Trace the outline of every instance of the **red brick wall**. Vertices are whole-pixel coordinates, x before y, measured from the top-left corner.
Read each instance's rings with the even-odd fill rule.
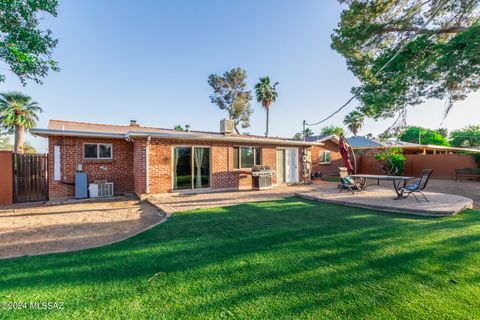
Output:
[[[74,196],[74,187],[57,181],[53,181],[54,159],[54,146],[58,144],[61,148],[61,173],[62,181],[66,176],[66,182],[73,183],[77,163],[81,163],[84,171],[88,174],[89,183],[96,179],[107,179],[115,184],[115,192],[119,194],[134,192],[140,196],[147,193],[154,194],[173,192],[173,168],[172,151],[173,146],[211,146],[211,189],[251,189],[252,185],[251,171],[247,169],[233,169],[233,147],[243,144],[230,144],[215,142],[181,141],[152,139],[149,143],[146,139],[135,139],[131,141],[120,139],[105,139],[74,137],[51,137],[49,139],[49,194],[51,199],[65,198]],[[84,142],[95,143],[113,143],[113,160],[83,160],[83,146]],[[260,145],[262,149],[262,164],[267,165],[276,171],[276,154],[277,146],[271,145]],[[303,149],[299,147],[299,181],[303,182]],[[147,144],[149,166],[147,191],[146,160],[146,150]],[[275,175],[272,183],[276,183]],[[252,143],[247,146],[257,146]]]
[[[211,147],[211,189],[251,189],[252,185],[251,171],[248,169],[233,169],[233,147],[243,144],[228,144],[216,142],[181,141],[181,142],[170,140],[153,140],[150,142],[149,163],[149,193],[156,194],[167,193],[173,191],[173,146],[207,146]],[[261,145],[262,149],[262,164],[270,166],[274,171],[276,168],[276,153],[277,147],[270,145]],[[276,183],[275,176],[272,183]],[[301,181],[302,176],[300,172],[299,176]],[[249,143],[248,146],[256,146]]]
[[[147,144],[146,139],[135,139],[133,143],[133,159],[132,163],[133,169],[133,184],[134,192],[139,196],[146,193],[146,155],[145,148]]]
[[[320,146],[312,146],[312,173],[320,172],[328,176],[338,176],[338,167],[343,167],[343,161],[337,144],[331,141],[324,141],[324,146],[318,147]],[[325,164],[320,163],[319,159],[320,151],[331,151],[331,163]]]
[[[49,183],[49,199],[67,198],[74,196],[74,186],[62,184],[61,182],[53,180],[54,176],[54,145],[60,145],[61,167],[61,180],[69,183],[73,183],[76,170],[76,165],[80,162],[83,166],[83,171],[88,173],[88,182],[93,182],[94,179],[106,179],[110,182],[114,182],[115,193],[120,194],[133,192],[133,174],[132,170],[133,164],[133,143],[120,139],[104,139],[92,138],[70,137],[59,137],[51,136],[49,139],[48,177]],[[83,143],[112,143],[112,160],[83,160]]]

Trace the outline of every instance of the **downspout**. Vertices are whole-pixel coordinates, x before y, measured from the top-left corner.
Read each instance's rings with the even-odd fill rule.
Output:
[[[146,181],[146,192],[148,195],[149,191],[149,147],[151,139],[151,136],[148,136],[147,141],[147,143],[145,149],[145,155],[146,161],[145,160],[146,169],[145,167]]]

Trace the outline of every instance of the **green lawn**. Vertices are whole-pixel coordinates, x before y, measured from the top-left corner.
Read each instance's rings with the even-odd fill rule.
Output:
[[[0,311],[0,319],[26,317],[63,319],[190,318],[260,318],[371,319],[480,318],[480,212],[471,210],[449,218],[422,218],[305,201],[298,198],[290,198],[285,200],[247,204],[231,207],[194,211],[176,214],[167,222],[124,242],[106,247],[73,253],[22,258],[0,261],[0,301],[65,301],[64,311]]]

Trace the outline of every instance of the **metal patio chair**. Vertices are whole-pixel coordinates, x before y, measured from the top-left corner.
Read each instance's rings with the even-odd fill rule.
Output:
[[[340,193],[343,189],[348,190],[353,194],[355,194],[354,190],[356,191],[360,191],[362,190],[360,185],[353,179],[349,176],[348,171],[346,167],[339,167],[340,183],[338,186],[339,190],[340,188]]]
[[[432,169],[423,169],[422,172],[420,179],[416,183],[403,187],[400,189],[401,193],[400,192],[400,197],[404,199],[408,198],[411,195],[413,195],[418,203],[421,203],[417,196],[416,197],[416,193],[418,193],[422,195],[426,202],[430,202],[429,201],[423,192],[426,186],[433,171]]]

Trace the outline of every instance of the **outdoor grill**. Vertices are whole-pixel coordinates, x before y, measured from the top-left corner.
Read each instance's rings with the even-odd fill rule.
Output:
[[[257,165],[252,168],[252,173],[253,189],[260,190],[271,189],[272,187],[272,177],[275,173],[269,166]]]

